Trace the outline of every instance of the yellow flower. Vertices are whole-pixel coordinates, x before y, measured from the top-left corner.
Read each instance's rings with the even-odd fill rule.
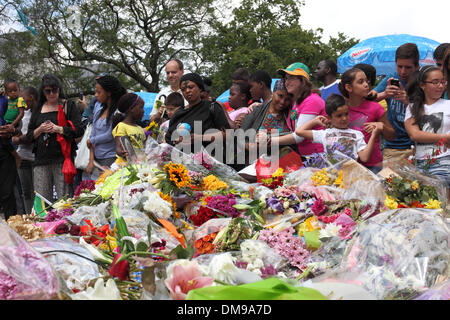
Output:
[[[218,179],[217,177],[213,175],[209,175],[203,179],[203,187],[206,191],[207,190],[215,191],[219,189],[226,189],[228,188],[228,184]]]
[[[330,185],[331,183],[331,179],[329,175],[326,170],[327,169],[322,169],[322,170],[315,172],[311,179],[312,180],[314,185],[317,186],[326,185]]]
[[[276,178],[277,177],[281,177],[285,175],[283,168],[278,168],[272,175],[272,177]]]
[[[398,202],[394,199],[388,195],[386,195],[386,198],[384,202],[385,206],[389,208],[390,209],[397,209],[398,207]]]
[[[113,171],[106,169],[108,170],[106,170],[100,175],[95,184],[97,185],[103,183],[107,177],[113,174]]]
[[[339,173],[338,178],[334,181],[334,185],[338,186],[340,188],[344,187],[343,186],[343,170],[340,170]]]
[[[442,204],[442,202],[434,199],[430,199],[427,203],[424,204],[426,209],[437,209],[441,208]]]
[[[170,163],[165,165],[163,169],[163,170],[169,174],[169,179],[175,184],[177,188],[181,188],[188,187],[191,185],[191,179],[185,166],[181,164],[173,164],[171,161]]]
[[[412,182],[411,185],[412,190],[414,190],[414,191],[418,189],[419,188],[419,184],[417,180],[416,180]]]

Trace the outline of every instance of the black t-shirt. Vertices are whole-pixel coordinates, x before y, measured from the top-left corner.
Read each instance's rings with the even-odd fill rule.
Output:
[[[173,133],[179,124],[186,123],[190,125],[191,129],[191,133],[203,134],[210,129],[230,129],[230,126],[226,117],[225,112],[221,106],[217,103],[203,100],[196,105],[186,109],[179,109],[174,115],[170,121],[168,130],[166,136],[166,142],[172,145],[175,143],[171,139]],[[197,124],[193,123],[197,121]]]
[[[28,128],[27,136],[28,140],[33,142],[34,144],[33,152],[35,153],[35,158],[34,165],[46,165],[54,163],[60,163],[64,162],[64,156],[63,156],[60,143],[56,139],[58,134],[54,133],[40,134],[37,139],[34,139],[34,130],[47,120],[57,124],[58,111],[41,113],[41,108],[37,108],[32,114]],[[67,102],[66,119],[72,121],[75,131],[69,123],[64,128],[64,133],[63,137],[68,141],[72,141],[71,148],[71,159],[73,160],[76,154],[77,145],[74,139],[82,136],[84,132],[84,129],[81,122],[81,115],[78,108],[76,106],[71,100]]]

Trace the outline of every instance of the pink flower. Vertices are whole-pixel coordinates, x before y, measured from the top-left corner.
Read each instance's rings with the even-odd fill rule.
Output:
[[[318,198],[314,203],[311,208],[314,214],[314,215],[319,216],[325,213],[327,210],[328,209],[321,198]]]
[[[203,277],[201,273],[198,269],[196,264],[193,263],[186,267],[178,265],[173,268],[173,277],[164,281],[166,285],[170,292],[172,299],[177,300],[185,300],[188,292],[194,289],[210,286],[214,281],[214,279],[209,277]]]

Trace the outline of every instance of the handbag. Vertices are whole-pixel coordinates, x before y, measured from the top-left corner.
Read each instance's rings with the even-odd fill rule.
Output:
[[[89,163],[90,155],[90,150],[87,145],[87,140],[89,139],[92,129],[92,124],[88,124],[85,130],[83,137],[78,146],[78,148],[74,162],[76,168],[82,170],[86,169]]]

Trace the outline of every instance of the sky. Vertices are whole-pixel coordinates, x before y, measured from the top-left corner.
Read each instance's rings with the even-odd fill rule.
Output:
[[[407,34],[425,37],[440,42],[450,42],[450,21],[448,17],[450,13],[450,0],[370,0],[304,0],[305,4],[300,9],[301,16],[299,20],[301,26],[307,29],[323,28],[323,41],[327,42],[330,36],[336,37],[339,31],[349,36],[362,40],[373,37],[391,34]]]

